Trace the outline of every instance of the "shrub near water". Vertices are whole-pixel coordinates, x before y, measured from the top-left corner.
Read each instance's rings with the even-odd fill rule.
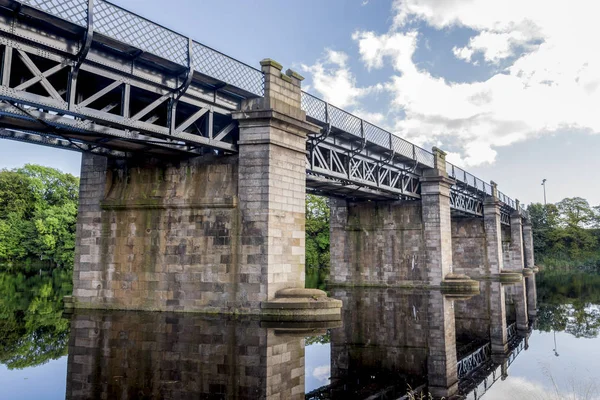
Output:
[[[0,171],[0,270],[11,271],[32,269],[32,264],[39,263],[71,269],[73,264],[75,241],[75,233],[78,199],[79,179],[55,169],[36,165],[28,165],[18,169]]]

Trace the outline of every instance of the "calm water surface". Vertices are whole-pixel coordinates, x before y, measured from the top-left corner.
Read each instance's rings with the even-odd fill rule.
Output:
[[[158,398],[171,399],[220,398],[399,399],[411,388],[473,399],[600,399],[600,353],[600,276],[584,274],[537,274],[537,290],[533,284],[502,285],[492,282],[481,282],[481,294],[468,299],[447,298],[438,292],[412,291],[397,289],[331,289],[330,294],[344,301],[343,322],[332,326],[303,326],[262,322],[251,319],[235,319],[183,314],[124,312],[82,312],[67,316],[62,314],[62,297],[71,292],[69,274],[56,272],[52,275],[0,274],[0,399],[135,399]]]

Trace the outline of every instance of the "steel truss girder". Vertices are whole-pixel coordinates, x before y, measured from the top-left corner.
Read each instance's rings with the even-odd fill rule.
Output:
[[[307,141],[307,174],[315,176],[320,176],[332,182],[330,189],[322,189],[323,192],[330,192],[335,195],[342,187],[351,186],[356,188],[363,187],[369,189],[369,197],[375,192],[382,192],[382,197],[405,198],[411,198],[416,199],[420,198],[420,187],[419,176],[411,171],[404,165],[399,163],[395,164],[383,162],[389,155],[383,153],[380,159],[369,157],[363,152],[350,152],[351,144],[342,145],[341,141],[333,136],[321,141]]]
[[[486,368],[476,369],[474,373],[470,375],[465,379],[461,379],[459,382],[460,391],[465,394],[468,398],[472,398],[476,400],[483,398],[484,394],[499,380],[504,378],[509,368],[517,357],[525,348],[525,340],[522,339],[512,346],[508,345],[511,349],[505,364],[499,364],[492,362]]]
[[[125,138],[147,141],[151,147],[162,142],[166,148],[174,148],[179,153],[202,154],[198,147],[208,147],[227,152],[236,152],[235,140],[231,135],[238,127],[230,120],[230,113],[240,105],[227,97],[191,84],[189,77],[178,87],[179,77],[164,76],[160,84],[87,60],[80,64],[78,74],[72,73],[81,60],[76,60],[72,54],[64,54],[41,47],[36,43],[32,43],[0,32],[0,44],[4,45],[4,58],[1,65],[2,81],[0,88],[0,98],[17,106],[0,105],[2,114],[15,118],[35,120],[42,123],[48,132],[50,127],[80,134],[89,134],[92,145],[100,138],[106,137],[114,139],[111,144],[119,151],[118,139]],[[143,92],[156,98],[132,116],[129,112],[132,105],[131,89]],[[104,87],[96,87],[92,92],[85,95],[77,93],[77,78],[82,86],[82,71],[104,83]],[[118,104],[109,104],[94,108],[94,102],[101,102],[118,91],[122,91],[120,112],[114,112]],[[165,119],[170,123],[162,126],[156,123],[160,109],[167,101],[169,113]],[[70,72],[67,80],[58,85],[50,79],[66,69]],[[188,114],[177,115],[174,103],[187,106]],[[48,70],[37,66],[34,57],[47,65],[54,64]],[[35,85],[41,85],[46,93],[27,91]],[[12,67],[16,56],[27,69]],[[20,126],[5,125],[8,120],[0,121],[0,125],[9,128],[24,129]],[[6,18],[0,18],[0,30],[6,31]],[[21,111],[25,105],[32,108],[25,116]],[[108,64],[116,62],[114,56],[102,63]],[[220,122],[217,129],[215,122],[217,114]]]
[[[476,350],[460,360],[457,364],[457,371],[459,379],[463,378],[471,372],[478,368],[490,359],[491,353],[491,343],[487,343],[482,346]]]
[[[500,216],[500,220],[501,224],[505,225],[510,226],[510,210],[505,207],[502,207],[501,209]]]
[[[29,132],[17,131],[0,128],[0,138],[55,148],[74,151],[91,153],[110,157],[121,158],[128,158],[132,156],[132,154],[99,146],[95,146],[85,143],[79,143],[73,140],[68,140],[44,135],[37,132]]]
[[[464,213],[471,215],[479,216],[483,216],[483,199],[456,186],[453,186],[450,192],[450,203],[451,209]]]

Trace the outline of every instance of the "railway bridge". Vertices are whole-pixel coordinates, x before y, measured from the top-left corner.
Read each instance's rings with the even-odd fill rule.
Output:
[[[241,313],[279,315],[292,312],[299,316],[318,315],[320,319],[338,318],[341,302],[323,297],[324,293],[304,291],[305,228],[305,193],[312,192],[331,197],[331,284],[475,288],[474,279],[520,279],[534,268],[532,234],[526,211],[492,182],[488,183],[447,162],[442,149],[425,150],[301,90],[302,76],[270,59],[261,60],[259,70],[104,0],[0,0],[0,137],[83,152],[73,296],[74,307]]]

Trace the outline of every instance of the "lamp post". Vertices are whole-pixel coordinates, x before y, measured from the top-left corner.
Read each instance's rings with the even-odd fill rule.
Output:
[[[541,185],[543,186],[544,196],[544,205],[546,205],[546,183],[547,179],[544,178],[542,181]]]
[[[544,213],[545,215],[547,211],[546,208],[547,201],[546,200],[546,183],[547,179],[543,178],[541,185],[543,186],[544,196]],[[552,332],[553,330],[554,347],[553,352],[554,350],[554,355],[559,358],[559,354],[557,350],[556,336],[556,332],[553,326]]]

